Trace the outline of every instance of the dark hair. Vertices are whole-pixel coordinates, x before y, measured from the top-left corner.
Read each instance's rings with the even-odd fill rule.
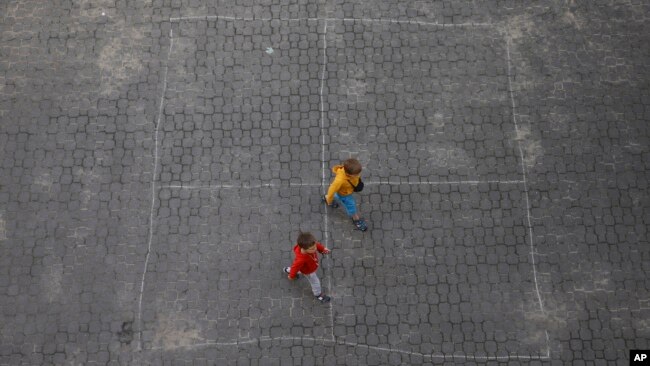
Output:
[[[343,164],[345,172],[352,175],[358,174],[362,171],[362,167],[358,160],[353,158],[352,158],[345,160]]]
[[[297,244],[303,249],[308,249],[312,247],[316,242],[315,238],[311,233],[307,232],[300,232],[300,233],[297,240]]]

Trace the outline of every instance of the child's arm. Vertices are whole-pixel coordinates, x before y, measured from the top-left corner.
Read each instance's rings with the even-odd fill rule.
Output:
[[[302,261],[297,258],[296,258],[292,264],[290,268],[291,268],[289,273],[288,278],[290,280],[295,280],[298,272],[299,270],[302,266]]]
[[[340,180],[335,179],[330,185],[326,196],[326,202],[329,206],[331,204],[334,198],[334,194],[338,192],[341,187],[342,183]]]
[[[317,250],[322,254],[329,254],[330,252],[330,250],[322,245],[320,242],[317,242]]]

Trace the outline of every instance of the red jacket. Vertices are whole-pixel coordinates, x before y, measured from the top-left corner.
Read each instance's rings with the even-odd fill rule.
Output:
[[[305,275],[310,274],[316,271],[319,265],[318,257],[317,253],[308,254],[303,254],[299,245],[296,244],[293,249],[295,256],[295,258],[291,266],[289,277],[293,279],[296,278],[297,273],[300,272]],[[317,242],[317,251],[323,254],[325,247],[321,243]]]

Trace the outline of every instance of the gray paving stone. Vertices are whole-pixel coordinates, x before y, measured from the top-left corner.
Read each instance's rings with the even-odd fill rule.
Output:
[[[30,0],[0,4],[0,269],[0,364],[240,364],[359,365],[420,364],[627,364],[628,348],[648,348],[648,248],[648,125],[650,101],[647,85],[648,4],[641,2],[530,2],[392,1],[261,2],[184,0],[145,2]],[[352,155],[362,160],[367,186],[358,201],[371,230],[356,232],[341,210],[326,210],[320,203],[323,158],[327,167]],[[287,283],[279,269],[291,261],[291,247],[298,230],[310,230],[334,250],[322,263],[321,280],[334,299],[328,306],[314,301],[306,283]],[[440,182],[477,181],[481,183],[444,184]],[[178,22],[169,17],[196,17]]]

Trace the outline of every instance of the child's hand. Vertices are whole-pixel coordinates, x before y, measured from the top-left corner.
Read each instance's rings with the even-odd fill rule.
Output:
[[[288,279],[292,281],[296,279],[295,278],[291,278],[290,276],[287,276]]]
[[[330,254],[331,251],[327,248],[324,248],[323,253],[321,254],[327,255],[325,254]]]

